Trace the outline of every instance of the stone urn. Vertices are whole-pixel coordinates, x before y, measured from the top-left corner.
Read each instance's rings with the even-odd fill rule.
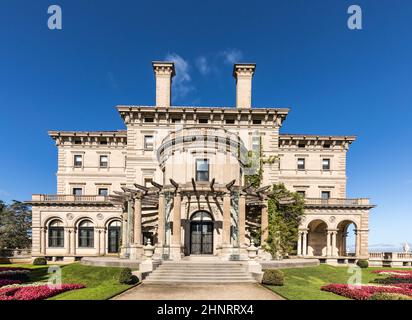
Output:
[[[254,242],[252,238],[250,246],[247,248],[248,254],[249,259],[253,260],[256,259],[258,253],[258,249],[254,244]]]
[[[410,247],[408,243],[406,241],[403,246],[403,249],[405,253],[408,253],[410,251]]]
[[[152,245],[150,239],[149,239],[146,244],[147,245],[143,247],[144,255],[145,259],[150,259],[152,258],[154,254],[155,246]]]

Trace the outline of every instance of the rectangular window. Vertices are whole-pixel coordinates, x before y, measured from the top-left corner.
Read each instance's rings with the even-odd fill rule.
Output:
[[[106,155],[102,155],[100,156],[100,160],[99,165],[100,163],[100,168],[108,168],[108,156]]]
[[[330,169],[330,159],[323,159],[322,162],[322,169],[326,171],[329,171]]]
[[[50,227],[49,230],[49,247],[53,247],[58,248],[64,247],[64,228],[62,227]]]
[[[208,159],[200,159],[196,160],[196,181],[209,181],[209,163]]]
[[[77,167],[78,168],[83,166],[83,156],[81,155],[74,155],[74,167]]]
[[[328,149],[332,146],[331,145],[330,143],[325,143],[323,146],[323,148]]]
[[[98,191],[98,195],[101,196],[108,196],[108,189],[106,188],[99,188]]]
[[[151,184],[152,178],[144,178],[144,186],[146,187],[150,187],[153,185]]]
[[[322,200],[326,200],[330,199],[330,191],[322,191],[321,194],[321,198]]]
[[[181,121],[181,119],[179,118],[172,118],[172,123],[180,123]]]
[[[101,139],[103,140],[100,140],[100,145],[107,145],[108,143],[109,142],[105,139]]]
[[[226,119],[225,122],[227,124],[235,124],[235,119]]]
[[[298,148],[305,148],[306,144],[303,142],[299,142],[298,144]]]
[[[73,188],[72,191],[73,191],[73,195],[76,196],[81,196],[83,192],[83,189],[81,188]]]
[[[305,198],[306,192],[304,191],[297,191],[297,192],[301,197]]]
[[[154,118],[149,117],[145,117],[144,120],[145,123],[153,123],[154,122]]]
[[[75,139],[74,142],[75,145],[79,145],[83,143],[82,142],[80,139]]]
[[[152,151],[154,148],[154,137],[152,135],[148,135],[144,137],[144,149],[147,151]]]
[[[253,119],[253,124],[258,125],[259,123],[260,125],[262,121],[259,119]]]
[[[208,123],[208,119],[204,118],[200,118],[199,121],[200,124],[204,124]]]
[[[305,170],[305,159],[303,158],[298,158],[297,163],[298,170]]]

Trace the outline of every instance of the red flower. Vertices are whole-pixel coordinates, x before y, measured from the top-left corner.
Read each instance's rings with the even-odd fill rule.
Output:
[[[359,287],[351,286],[344,284],[330,284],[322,287],[321,286],[321,290],[334,293],[351,299],[362,300],[366,300],[375,293],[379,293],[383,292],[388,293],[393,293],[406,295],[412,297],[412,288],[407,286],[400,285],[391,287],[387,286],[373,286],[363,285]]]
[[[86,287],[81,284],[63,284],[61,285],[51,285],[33,286],[29,286],[13,288],[8,288],[0,289],[0,300],[43,300],[64,292],[72,290],[80,289]]]

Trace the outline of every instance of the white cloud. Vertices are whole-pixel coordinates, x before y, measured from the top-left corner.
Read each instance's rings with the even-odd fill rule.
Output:
[[[173,98],[182,98],[187,96],[187,94],[195,89],[191,82],[191,77],[189,73],[190,67],[188,62],[176,53],[168,53],[165,59],[168,61],[172,61],[175,65],[176,75],[173,79],[172,85],[173,87],[173,95],[172,93]]]
[[[241,50],[233,48],[231,49],[225,50],[221,52],[221,54],[224,58],[224,61],[229,64],[239,63],[242,59],[243,58],[243,54]]]
[[[196,59],[196,65],[199,70],[199,72],[203,75],[207,75],[210,71],[210,67],[208,63],[207,58],[203,56],[201,56]]]

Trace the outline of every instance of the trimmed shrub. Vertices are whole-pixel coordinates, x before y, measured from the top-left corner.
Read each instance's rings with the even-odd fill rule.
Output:
[[[402,294],[386,293],[375,293],[368,299],[371,300],[412,300],[412,298],[408,296]]]
[[[368,260],[361,259],[357,261],[357,266],[359,266],[361,268],[368,268],[369,264]]]
[[[47,265],[47,260],[43,257],[38,257],[34,259],[32,263],[34,265]]]
[[[279,286],[283,286],[284,284],[284,274],[282,271],[275,269],[270,269],[268,270],[264,270],[264,273],[262,281],[263,284]]]
[[[119,278],[119,283],[124,284],[134,284],[138,282],[140,280],[136,277],[138,276],[133,275],[131,269],[129,268],[123,268],[120,273]]]

